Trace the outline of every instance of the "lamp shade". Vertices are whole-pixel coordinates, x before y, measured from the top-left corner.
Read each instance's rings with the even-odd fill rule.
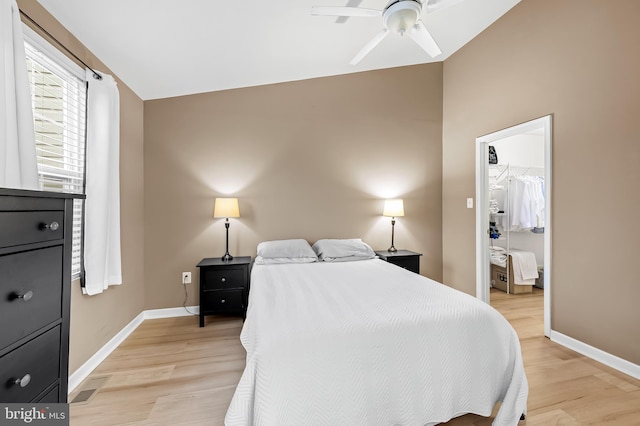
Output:
[[[235,218],[240,217],[238,203],[238,198],[216,198],[214,208],[214,218]]]
[[[404,216],[404,212],[403,201],[402,199],[390,199],[385,201],[383,215],[383,216],[394,217],[400,217]]]

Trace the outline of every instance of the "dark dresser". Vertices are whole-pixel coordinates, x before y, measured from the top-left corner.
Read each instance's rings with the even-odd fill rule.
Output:
[[[71,263],[73,200],[76,196],[70,194],[4,189],[0,189],[0,401],[5,403],[50,402],[67,402],[68,379]]]

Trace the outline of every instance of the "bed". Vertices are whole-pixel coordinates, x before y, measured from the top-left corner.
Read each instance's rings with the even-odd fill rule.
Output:
[[[253,265],[248,311],[240,338],[247,352],[246,365],[225,418],[225,425],[433,425],[467,413],[489,416],[497,402],[502,402],[493,425],[515,425],[525,412],[528,389],[518,337],[504,317],[491,307],[473,297],[379,259],[357,261],[262,264]]]

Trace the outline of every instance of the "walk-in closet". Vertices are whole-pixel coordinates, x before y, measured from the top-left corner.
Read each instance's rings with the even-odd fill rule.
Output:
[[[542,133],[534,131],[495,141],[489,145],[489,244],[491,280],[492,287],[513,295],[531,293],[534,287],[544,288],[544,241],[545,215],[545,190],[544,137]]]

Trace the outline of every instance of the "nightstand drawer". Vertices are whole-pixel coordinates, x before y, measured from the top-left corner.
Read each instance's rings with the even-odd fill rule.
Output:
[[[204,290],[222,289],[227,289],[243,287],[245,283],[245,270],[242,268],[227,268],[223,269],[205,269],[201,272],[204,274],[203,287]]]
[[[243,302],[244,298],[242,289],[235,289],[233,290],[225,290],[207,291],[203,293],[207,313],[208,312],[232,312],[230,311],[240,312],[244,310]]]
[[[52,329],[3,356],[0,360],[0,402],[30,402],[58,379],[60,350],[60,325]],[[16,380],[21,380],[22,383],[15,384]]]
[[[396,252],[382,251],[383,250],[374,252],[379,258],[387,262],[403,268],[415,273],[420,273],[420,258],[423,254],[405,250],[397,250]]]
[[[398,258],[387,260],[391,263],[413,272],[419,271],[419,257],[405,257],[403,258]]]

